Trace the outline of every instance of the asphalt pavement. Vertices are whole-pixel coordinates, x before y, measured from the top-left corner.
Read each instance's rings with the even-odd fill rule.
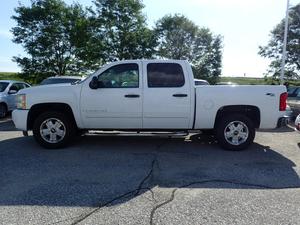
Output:
[[[212,137],[197,135],[171,137],[155,135],[131,135],[120,133],[95,135],[93,134],[74,139],[72,145],[64,149],[56,150],[47,150],[40,147],[31,136],[23,137],[21,132],[15,130],[10,118],[0,121],[0,224],[100,224],[121,225],[188,224],[194,225],[202,224],[300,224],[300,135],[291,128],[284,128],[270,132],[257,132],[254,144],[247,150],[240,152],[223,151]]]

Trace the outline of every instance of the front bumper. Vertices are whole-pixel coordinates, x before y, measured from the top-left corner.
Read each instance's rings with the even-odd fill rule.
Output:
[[[27,131],[27,122],[28,114],[29,110],[14,110],[12,113],[12,119],[14,123],[16,128],[20,130]]]
[[[295,126],[296,128],[294,129],[300,133],[300,116],[299,114],[295,121]]]

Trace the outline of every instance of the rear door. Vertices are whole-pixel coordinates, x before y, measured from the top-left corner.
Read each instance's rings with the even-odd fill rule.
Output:
[[[163,62],[155,63],[150,61],[143,63],[144,85],[143,114],[143,129],[188,129],[191,125],[191,86],[190,81],[187,76],[187,71],[185,67],[185,63],[180,61],[172,63],[168,62]]]

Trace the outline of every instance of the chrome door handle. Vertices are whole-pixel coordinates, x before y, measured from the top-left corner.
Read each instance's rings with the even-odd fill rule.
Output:
[[[173,94],[173,97],[187,97],[189,95],[185,94]]]
[[[268,96],[274,97],[276,95],[273,93],[266,93],[267,97]]]
[[[124,97],[129,98],[139,98],[140,96],[141,95],[133,94],[126,94],[128,95],[124,95]]]

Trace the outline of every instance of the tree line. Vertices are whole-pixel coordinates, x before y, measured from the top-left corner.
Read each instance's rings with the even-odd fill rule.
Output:
[[[146,17],[143,13],[144,6],[141,0],[94,0],[90,6],[85,7],[78,3],[68,5],[62,0],[32,0],[30,6],[20,5],[15,9],[15,14],[11,18],[16,21],[16,26],[11,29],[13,36],[13,42],[22,45],[25,51],[25,56],[16,56],[12,59],[20,66],[22,78],[35,83],[49,76],[60,75],[81,75],[89,73],[97,69],[103,64],[117,60],[146,58],[151,59],[187,59],[191,64],[196,78],[202,78],[215,83],[221,73],[222,63],[223,40],[221,35],[215,34],[208,28],[199,26],[182,14],[166,15],[157,21],[152,29],[148,26]],[[287,49],[286,78],[291,79],[300,79],[300,4],[292,8],[289,14],[290,18]],[[267,74],[272,75],[274,80],[278,79],[280,71],[280,63],[282,51],[284,26],[284,19],[271,32],[270,42],[265,46],[260,46],[258,54],[272,60]]]
[[[16,9],[12,19],[16,21],[16,26],[12,28],[13,42],[23,45],[26,56],[16,56],[12,59],[23,69],[21,75],[27,80],[37,82],[46,77],[56,75],[84,74],[97,69],[103,64],[117,60],[132,59],[152,58],[173,59],[186,59],[192,64],[196,77],[216,81],[221,72],[222,48],[222,36],[213,34],[208,28],[200,27],[183,15],[178,14],[165,16],[157,21],[152,29],[148,27],[146,18],[142,11],[144,6],[141,0],[94,0],[91,6],[85,7],[78,3],[68,5],[62,0],[33,0],[30,6],[19,5]]]

